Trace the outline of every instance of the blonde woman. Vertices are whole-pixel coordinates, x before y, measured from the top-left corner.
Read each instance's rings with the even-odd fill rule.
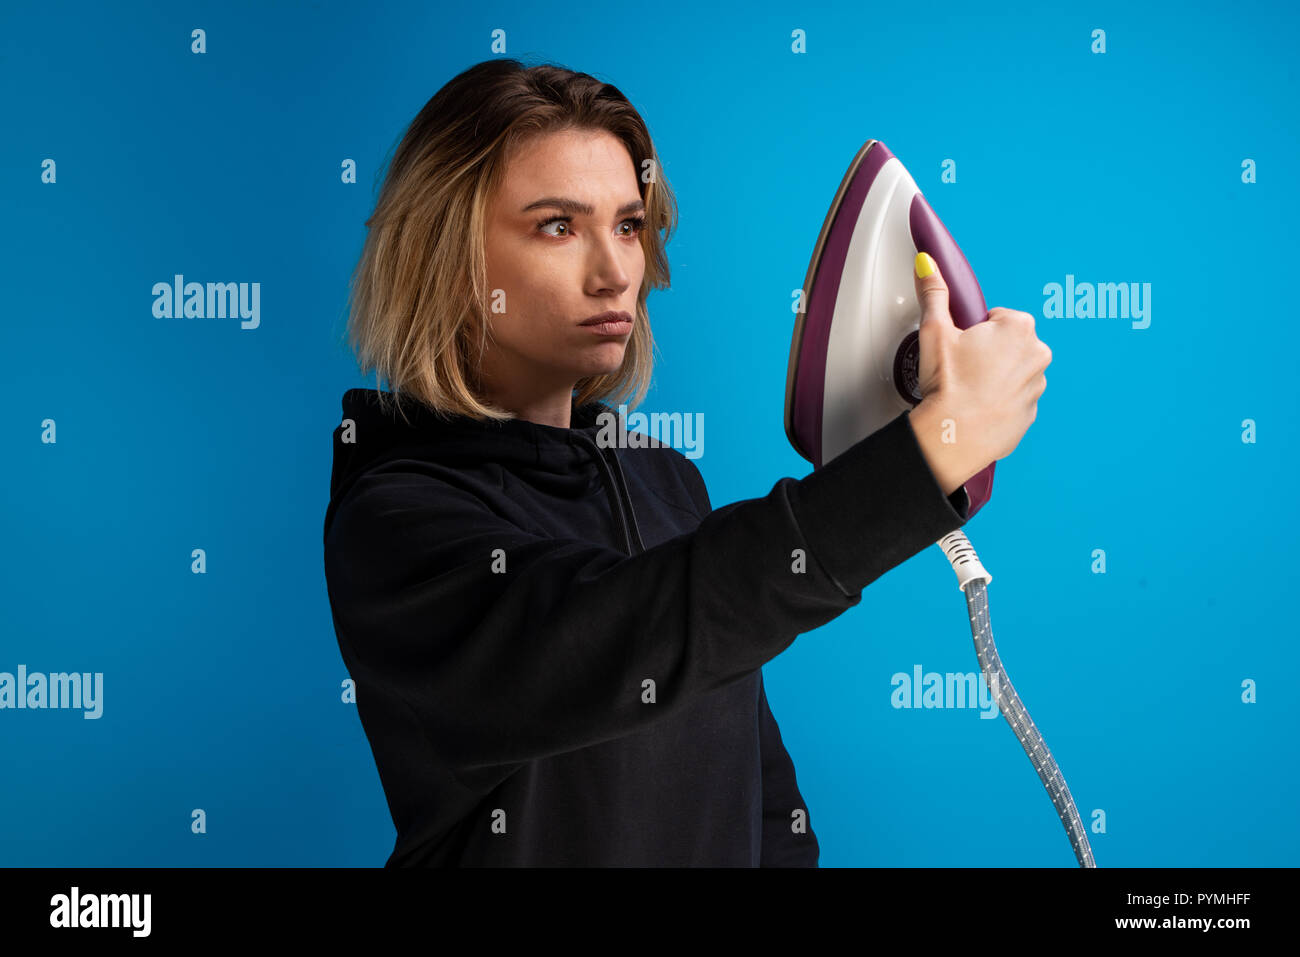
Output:
[[[388,169],[353,283],[349,333],[362,369],[388,388],[348,390],[343,398],[324,539],[327,584],[338,641],[398,835],[387,866],[818,866],[820,844],[766,696],[760,668],[795,640],[859,603],[864,586],[966,521],[968,504],[960,484],[992,460],[995,440],[948,448],[931,439],[951,394],[988,413],[981,434],[1020,439],[1032,404],[1020,393],[1013,417],[1005,361],[992,376],[970,376],[975,360],[959,357],[927,373],[936,395],[804,479],[781,478],[766,496],[714,510],[697,466],[671,446],[611,441],[612,404],[638,405],[649,386],[654,345],[645,297],[670,281],[665,245],[677,222],[674,199],[644,121],[618,89],[580,72],[504,59],[477,64],[453,79],[428,102],[404,134]],[[917,290],[941,292],[937,275]]]

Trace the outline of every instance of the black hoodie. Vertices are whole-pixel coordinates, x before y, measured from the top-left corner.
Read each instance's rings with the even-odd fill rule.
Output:
[[[324,567],[336,634],[398,835],[387,865],[818,866],[819,844],[765,693],[760,668],[796,639],[860,603],[863,587],[967,521],[969,507],[963,488],[946,498],[920,452],[907,412],[800,481],[781,477],[767,495],[712,510],[701,472],[680,451],[624,429],[615,412],[597,402],[572,410],[572,428],[443,416],[408,401],[409,424],[380,410],[375,389],[351,389],[343,397],[343,422],[335,429],[331,498],[324,522]]]

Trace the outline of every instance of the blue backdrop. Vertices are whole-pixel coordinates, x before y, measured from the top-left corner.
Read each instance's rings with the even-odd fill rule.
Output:
[[[619,85],[646,118],[682,210],[670,291],[651,293],[650,313],[662,357],[644,409],[701,413],[707,426],[700,466],[716,506],[766,494],[779,477],[809,472],[781,427],[793,300],[836,185],[862,142],[878,137],[905,163],[974,266],[988,303],[1031,312],[1054,357],[1035,426],[997,470],[993,501],[964,528],[990,572],[992,625],[1005,666],[1070,783],[1099,865],[1297,865],[1297,648],[1294,603],[1298,405],[1290,386],[1298,339],[1288,297],[1297,247],[1295,13],[1284,3],[1035,5],[689,4],[487,4],[267,2],[108,4],[7,3],[1,15],[6,376],[4,380],[0,672],[101,674],[97,710],[0,708],[0,865],[379,865],[395,833],[335,642],[322,569],[321,529],[340,394],[363,381],[342,341],[345,294],[386,152],[430,95],[469,64],[498,55],[554,61]],[[868,587],[859,607],[802,638],[765,668],[768,691],[828,865],[1075,866],[1056,813],[1008,725],[970,708],[893,708],[893,674],[977,670],[963,598],[939,548],[930,548]],[[155,318],[154,286],[185,280],[259,284],[258,322]],[[1144,319],[1049,315],[1047,286],[1066,283],[1137,283],[1150,310]]]

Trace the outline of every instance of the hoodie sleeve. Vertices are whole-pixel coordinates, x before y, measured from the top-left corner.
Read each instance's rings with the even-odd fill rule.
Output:
[[[381,469],[362,476],[340,504],[325,540],[325,574],[336,630],[347,665],[375,693],[384,694],[415,717],[433,748],[457,771],[516,764],[625,736],[756,670],[795,640],[859,603],[863,587],[966,521],[936,485],[905,413],[802,480],[782,477],[766,495],[709,512],[696,529],[633,556],[589,542],[539,536],[512,525],[451,479]]]

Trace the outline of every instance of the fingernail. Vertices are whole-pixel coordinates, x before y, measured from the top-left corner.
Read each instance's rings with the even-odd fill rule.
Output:
[[[929,276],[937,271],[937,265],[929,254],[924,252],[918,252],[914,262],[914,266],[917,277],[922,278]]]

